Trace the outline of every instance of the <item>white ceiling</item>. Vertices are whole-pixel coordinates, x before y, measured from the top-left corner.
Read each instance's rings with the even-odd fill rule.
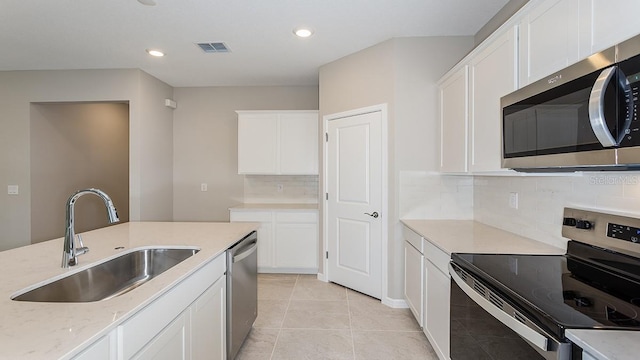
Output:
[[[322,65],[394,37],[425,36],[474,35],[508,0],[156,0],[157,6],[145,6],[134,0],[0,0],[0,70],[133,68],[139,68],[175,87],[197,86],[266,85],[316,85],[318,81],[318,68]],[[232,52],[224,54],[205,54],[194,43],[224,41]],[[312,27],[316,34],[307,39],[296,38],[291,30],[302,25]],[[148,48],[162,49],[167,55],[162,58],[152,58],[144,50]]]

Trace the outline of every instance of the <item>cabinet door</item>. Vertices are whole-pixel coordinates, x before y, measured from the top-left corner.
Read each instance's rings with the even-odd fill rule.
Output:
[[[312,273],[317,272],[318,243],[317,238],[317,224],[276,223],[275,260],[275,266],[293,271],[300,271],[306,273]]]
[[[405,297],[410,309],[421,327],[424,327],[423,320],[423,278],[424,264],[423,266],[424,259],[422,254],[406,241],[405,240],[404,245],[405,268],[404,271],[405,284],[404,282],[405,293]]]
[[[226,276],[223,276],[195,301],[191,308],[191,332],[192,338],[191,343],[192,359],[226,360]]]
[[[279,121],[280,147],[279,151],[280,165],[280,174],[314,175],[318,174],[318,117],[317,113],[287,113],[280,114]]]
[[[447,78],[439,87],[440,107],[441,143],[441,162],[440,167],[442,172],[449,172],[458,173],[467,171],[467,143],[468,89],[468,68],[465,66]]]
[[[450,349],[450,277],[442,272],[427,258],[425,261],[425,285],[426,289],[425,304],[425,322],[424,331],[426,335],[440,359],[449,359]]]
[[[73,358],[73,360],[115,360],[117,357],[117,345],[115,331],[112,331],[110,334],[103,337],[99,340],[95,342],[86,349],[81,353]]]
[[[317,273],[318,249],[318,235],[317,212],[307,212],[300,211],[296,212],[277,212],[275,217],[274,260],[275,267],[284,271],[290,272]]]
[[[183,360],[191,359],[189,340],[190,335],[189,322],[189,317],[186,312],[180,315],[159,334],[144,348],[132,358],[138,360]]]
[[[238,174],[277,174],[277,157],[278,145],[277,141],[278,117],[277,113],[270,113],[266,114],[238,114]]]
[[[524,17],[520,27],[520,70],[519,83],[521,87],[531,83],[580,60],[580,0],[545,0],[533,9]]]
[[[473,172],[492,171],[501,171],[502,146],[500,98],[517,89],[517,68],[516,63],[517,41],[517,29],[512,28],[494,41],[485,49],[472,58],[469,66],[470,88],[470,110],[469,119],[470,145],[470,165],[469,170]]]
[[[590,52],[583,55],[587,56],[591,54],[605,49],[640,33],[640,22],[637,15],[640,14],[640,1],[636,0],[617,0],[613,1],[597,0],[582,0],[588,2],[591,6],[590,11],[584,11],[591,17],[586,20],[591,20],[591,33],[587,30],[583,32],[583,36],[590,36],[592,42]]]

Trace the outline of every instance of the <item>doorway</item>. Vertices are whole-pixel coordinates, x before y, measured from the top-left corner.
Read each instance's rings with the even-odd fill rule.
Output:
[[[327,251],[325,266],[328,281],[334,282],[379,299],[385,299],[387,291],[387,183],[387,150],[386,137],[387,115],[386,104],[325,116],[324,123],[327,136],[325,144],[325,187],[326,191],[325,228],[325,247]]]
[[[77,190],[94,187],[102,190],[109,194],[117,208],[121,222],[129,221],[129,104],[125,102],[101,102],[99,103],[32,103],[30,116],[31,242],[35,243],[64,236],[65,204],[69,196]],[[109,225],[102,201],[96,197],[85,197],[75,205],[76,216],[75,227],[78,233]]]

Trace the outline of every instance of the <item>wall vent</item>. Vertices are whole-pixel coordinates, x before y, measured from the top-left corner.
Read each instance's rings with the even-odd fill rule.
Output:
[[[228,49],[227,45],[222,42],[210,42],[208,43],[197,43],[196,45],[202,49],[205,53],[225,53],[230,52],[229,47]]]

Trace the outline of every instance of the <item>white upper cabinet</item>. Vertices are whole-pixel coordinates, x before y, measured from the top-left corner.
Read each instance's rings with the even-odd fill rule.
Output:
[[[237,111],[238,115],[238,174],[297,175],[318,175],[318,116],[317,111]]]
[[[464,66],[442,81],[439,86],[441,141],[440,168],[442,172],[453,173],[462,173],[467,171],[467,137],[468,93],[468,67]]]
[[[520,71],[519,79],[520,87],[529,84],[580,60],[580,44],[581,36],[580,32],[581,6],[584,7],[584,3],[580,0],[545,0],[526,14],[523,18],[520,25],[519,47]]]
[[[279,115],[280,145],[280,174],[318,174],[318,115],[316,111],[311,113],[285,113]]]
[[[581,32],[586,36],[589,36],[591,46],[589,50],[583,57],[602,50],[636,35],[640,34],[640,20],[637,18],[640,13],[640,1],[636,0],[580,0],[586,4],[580,7],[586,9],[582,13],[582,22],[592,25]]]
[[[517,28],[512,28],[495,40],[486,48],[471,58],[469,68],[470,87],[469,108],[469,171],[476,172],[501,171],[501,113],[500,98],[505,95],[517,89],[517,68],[516,63],[517,43]]]

